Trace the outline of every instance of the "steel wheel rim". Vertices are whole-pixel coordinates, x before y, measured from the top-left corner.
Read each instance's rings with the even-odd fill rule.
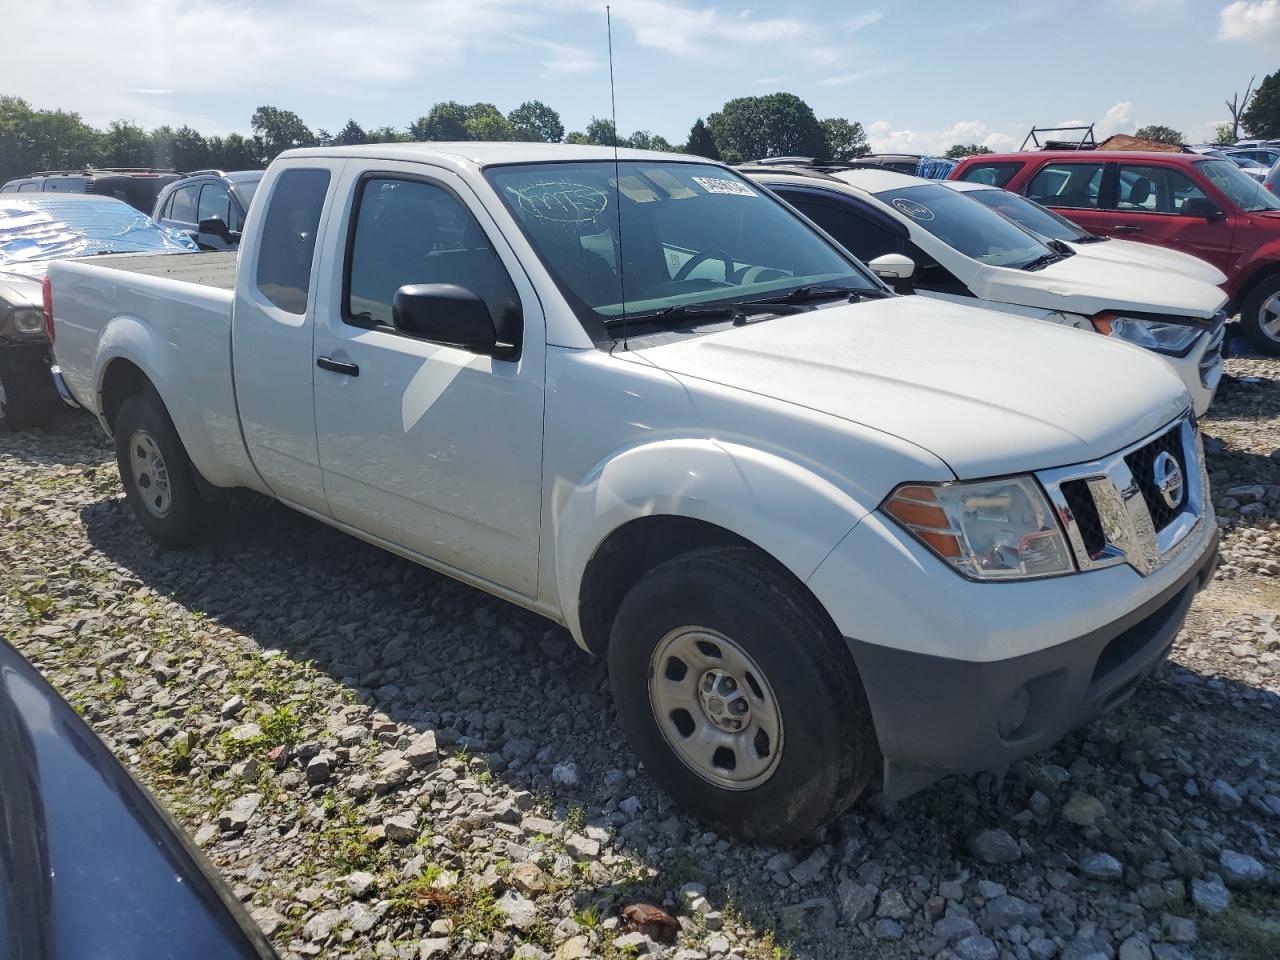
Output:
[[[780,707],[764,672],[738,644],[717,631],[697,626],[681,626],[660,639],[651,658],[648,680],[651,709],[665,740],[682,762],[703,780],[728,790],[747,790],[760,786],[775,773],[783,751],[783,722]]]
[[[165,462],[155,441],[145,430],[137,429],[130,438],[130,463],[136,488],[144,506],[151,515],[162,519],[168,515],[172,501],[172,492]]]
[[[1259,311],[1259,327],[1265,336],[1272,340],[1280,342],[1280,291],[1267,298],[1263,303]]]

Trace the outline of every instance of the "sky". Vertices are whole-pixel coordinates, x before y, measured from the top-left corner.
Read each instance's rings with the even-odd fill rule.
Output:
[[[1100,136],[1155,123],[1172,125],[1195,143],[1229,118],[1224,99],[1280,66],[1280,0],[917,0],[911,3],[850,0],[775,0],[760,6],[696,0],[613,0],[612,9],[618,128],[624,135],[642,128],[682,144],[694,119],[712,113],[733,97],[788,91],[806,99],[820,118],[839,116],[862,122],[876,151],[938,152],[957,142],[1017,149],[1030,127],[1075,121],[1095,122]],[[605,4],[594,0],[113,0],[43,0],[7,10],[5,66],[0,93],[19,95],[36,107],[74,110],[95,125],[122,118],[147,126],[188,124],[207,134],[247,133],[253,108],[264,103],[296,111],[311,127],[337,131],[351,117],[365,127],[406,126],[440,100],[490,101],[506,112],[528,98],[542,100],[559,111],[567,130],[583,129],[591,117],[610,115]]]

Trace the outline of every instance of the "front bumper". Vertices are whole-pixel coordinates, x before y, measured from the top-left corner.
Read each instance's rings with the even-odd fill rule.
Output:
[[[980,661],[963,660],[847,639],[867,692],[885,762],[884,789],[887,800],[899,800],[950,774],[967,774],[1012,762],[1040,750],[1126,700],[1139,683],[1162,665],[1198,591],[1210,581],[1216,568],[1218,535],[1215,527],[1190,566],[1160,592],[1118,619],[1068,641],[1008,659]]]
[[[16,395],[9,402],[31,404],[52,403],[59,398],[48,374],[51,362],[51,352],[47,341],[20,341],[0,340],[0,373]]]
[[[1223,349],[1225,337],[1225,320],[1221,320],[1198,339],[1186,356],[1180,358],[1166,357],[1186,386],[1192,398],[1195,414],[1200,417],[1208,410],[1215,396],[1223,374]]]

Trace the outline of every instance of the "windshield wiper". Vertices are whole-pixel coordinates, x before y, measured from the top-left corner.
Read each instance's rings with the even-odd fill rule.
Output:
[[[1087,233],[1076,238],[1071,242],[1083,244],[1088,244],[1105,241],[1111,238]]]
[[[1028,271],[1035,271],[1066,258],[1066,255],[1056,252],[1052,252],[1036,258],[1022,266],[1021,269]]]
[[[786,304],[766,304],[754,301],[750,302],[703,305],[676,305],[652,311],[608,318],[603,322],[607,330],[633,323],[656,323],[664,325],[674,325],[684,320],[717,317],[730,317],[736,323],[743,322],[748,315],[774,315],[799,311],[786,309]]]
[[[747,301],[754,304],[797,304],[839,297],[847,297],[850,302],[856,302],[864,298],[882,298],[888,295],[885,292],[872,288],[820,285],[803,285],[783,294]]]

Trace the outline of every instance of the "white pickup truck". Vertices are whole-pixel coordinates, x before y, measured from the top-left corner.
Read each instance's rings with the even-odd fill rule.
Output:
[[[836,817],[881,773],[887,798],[903,797],[950,773],[976,771],[1032,753],[1125,699],[1164,659],[1195,593],[1214,572],[1217,534],[1189,393],[1161,359],[1108,339],[945,302],[898,295],[769,192],[723,166],[692,157],[566,145],[471,143],[384,145],[287,151],[270,167],[254,200],[238,254],[102,258],[53,264],[50,296],[63,386],[114,435],[123,483],[140,522],[162,545],[188,545],[215,531],[223,490],[243,487],[563,623],[582,647],[607,659],[620,721],[652,775],[691,811],[721,830],[770,841],[797,837]]]

